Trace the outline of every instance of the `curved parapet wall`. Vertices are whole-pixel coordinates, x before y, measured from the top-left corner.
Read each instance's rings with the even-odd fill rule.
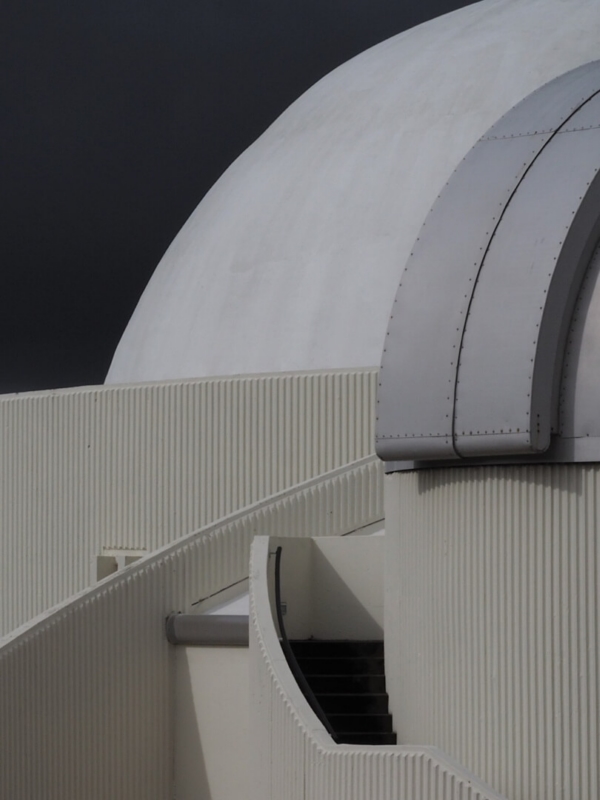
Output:
[[[298,687],[282,652],[270,605],[268,586],[269,537],[260,537],[254,541],[252,552],[250,590],[251,605],[250,648],[253,694],[252,722],[254,731],[255,768],[253,800],[316,800],[323,797],[329,800],[447,800],[504,800],[501,796],[436,748],[352,745],[336,745],[314,713]]]
[[[142,560],[0,640],[0,797],[15,800],[107,800],[162,800],[173,795],[172,664],[165,632],[165,619],[170,612],[189,609],[191,604],[247,578],[250,548],[255,533],[298,536],[341,535],[383,519],[383,475],[379,461],[373,456],[293,488],[211,525]]]
[[[558,426],[559,392],[566,339],[577,295],[600,233],[600,96],[600,62],[589,63],[552,81],[520,102],[483,136],[457,168],[430,211],[405,268],[393,308],[382,361],[378,402],[377,451],[386,460],[434,461],[438,459],[530,455],[546,451]]]
[[[598,759],[600,676],[599,527],[600,465],[493,466],[422,470],[386,476],[386,679],[399,742],[432,742],[512,800],[596,800],[600,794],[600,765]]]
[[[114,554],[148,553],[213,521],[296,484],[372,453],[376,369],[244,376],[118,387],[94,387],[0,397],[0,636],[47,609],[97,581],[96,560]]]

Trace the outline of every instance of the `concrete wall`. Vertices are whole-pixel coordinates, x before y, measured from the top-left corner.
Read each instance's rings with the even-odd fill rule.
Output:
[[[282,546],[281,576],[282,600],[286,606],[284,624],[289,638],[380,639],[383,635],[383,573],[384,537],[360,536],[347,536],[326,542],[315,539],[271,539],[271,549]],[[269,585],[274,610],[274,557],[272,557]]]
[[[247,796],[250,768],[249,690],[248,647],[176,647],[175,652],[175,731],[174,736],[175,758],[175,800],[236,800]]]

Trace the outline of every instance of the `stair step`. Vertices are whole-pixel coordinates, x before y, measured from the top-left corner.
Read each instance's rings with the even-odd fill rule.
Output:
[[[382,641],[320,640],[312,639],[308,640],[294,640],[290,643],[299,666],[341,744],[392,745],[396,743],[392,717],[388,711],[389,699],[385,690],[384,649]]]
[[[388,713],[382,714],[327,714],[327,717],[335,731],[348,733],[353,732],[382,733],[388,733],[392,732],[392,716]]]
[[[347,658],[329,657],[296,657],[300,668],[307,677],[313,675],[351,675],[361,674],[384,675],[384,657],[347,657]]]
[[[397,736],[395,732],[387,733],[343,732],[337,734],[338,739],[338,743],[343,744],[387,745],[397,745]]]
[[[363,714],[367,713],[378,714],[388,714],[389,701],[387,693],[355,693],[335,693],[327,694],[315,693],[320,706],[326,714],[333,714],[337,713],[348,714]]]
[[[315,694],[356,693],[360,693],[367,692],[373,694],[377,694],[384,693],[386,687],[384,675],[376,675],[362,674],[348,675],[333,674],[329,675],[320,675],[306,676],[311,688]]]
[[[290,644],[296,657],[312,657],[316,656],[323,657],[371,656],[384,657],[384,643],[379,640],[358,641],[352,640],[326,640],[310,639],[308,640],[291,640]]]

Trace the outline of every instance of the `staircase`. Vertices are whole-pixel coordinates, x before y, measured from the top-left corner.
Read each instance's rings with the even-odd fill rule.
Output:
[[[384,655],[383,641],[314,640],[316,639],[289,641],[299,666],[337,736],[337,743],[381,745],[396,745],[396,734],[392,729],[392,717],[388,710],[388,695],[385,690]]]

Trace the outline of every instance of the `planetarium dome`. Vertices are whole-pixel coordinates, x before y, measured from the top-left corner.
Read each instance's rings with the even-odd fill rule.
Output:
[[[419,231],[438,194],[464,156],[498,119],[543,84],[600,56],[600,9],[594,0],[486,0],[420,26],[376,46],[329,74],[294,103],[227,171],[198,206],[161,261],[139,303],[114,356],[106,382],[119,383],[233,374],[375,366],[379,363],[392,303],[401,275]]]
[[[238,797],[350,800],[597,800],[600,795],[600,8],[599,0],[485,0],[390,39],[334,71],[299,99],[231,166],[197,208],[160,262],[116,351],[106,382],[123,387],[88,387],[6,397],[1,405],[4,462],[0,621],[9,632],[0,642],[0,737],[4,744],[1,797],[95,798]],[[163,621],[175,611],[214,632],[212,611],[222,610],[250,582],[249,620],[226,614],[238,660],[221,637],[167,642]],[[293,624],[296,644],[325,646],[330,659],[298,648],[298,660],[318,679],[340,743],[331,738],[286,661],[280,642]],[[284,546],[289,580],[275,577]],[[364,670],[366,692],[349,691]],[[231,380],[182,380],[243,374]],[[252,374],[304,371],[302,376]]]

